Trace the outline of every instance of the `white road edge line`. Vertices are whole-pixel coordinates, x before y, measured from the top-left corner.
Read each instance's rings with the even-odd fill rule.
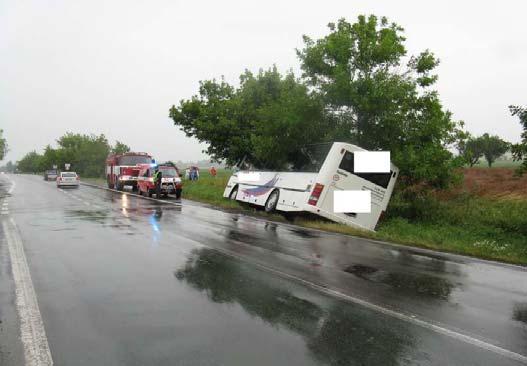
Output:
[[[9,222],[3,221],[3,228],[6,235],[11,262],[12,272],[16,290],[16,305],[20,322],[20,329],[21,339],[24,347],[25,361],[25,366],[52,366],[53,362],[38,304],[22,243],[14,220],[11,218]]]
[[[8,189],[8,194],[12,194],[13,191],[16,185],[17,184],[13,181],[12,181],[8,178],[9,180],[12,184],[9,190]]]
[[[381,313],[419,326],[480,348],[523,363],[527,365],[527,356],[514,352],[484,341],[456,331],[441,326],[425,320],[420,319],[415,316],[402,313],[380,306],[359,298],[345,294],[337,290],[334,290],[329,288],[273,268],[261,263],[250,260],[236,253],[223,249],[208,246],[200,243],[201,245],[225,255],[250,264],[254,265],[262,270],[304,285],[315,290],[351,303],[354,303]]]
[[[36,296],[22,242],[15,222],[12,217],[9,222],[3,221],[3,228],[7,240],[11,263],[12,273],[15,284],[16,300],[16,305],[20,323],[20,334],[24,349],[25,363],[26,366],[52,366],[53,362]]]

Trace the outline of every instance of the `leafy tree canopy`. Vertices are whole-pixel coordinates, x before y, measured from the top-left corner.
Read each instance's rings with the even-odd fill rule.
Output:
[[[483,147],[481,142],[481,138],[475,138],[471,136],[467,136],[467,139],[461,140],[458,144],[458,150],[460,155],[469,166],[472,167],[477,164],[479,160],[483,155]]]
[[[41,171],[42,159],[42,155],[37,153],[36,151],[32,151],[24,156],[22,159],[17,162],[17,166],[19,171],[27,173],[36,173]]]
[[[323,141],[331,130],[327,126],[328,121],[323,118],[323,102],[309,92],[308,87],[295,78],[292,72],[282,76],[274,67],[265,71],[261,70],[255,75],[247,70],[240,77],[240,84],[237,88],[223,81],[209,80],[200,82],[199,94],[188,100],[182,100],[178,106],[171,106],[169,117],[188,135],[196,138],[201,142],[206,142],[209,146],[206,152],[215,160],[225,160],[231,165],[242,159],[256,167],[272,169],[281,169],[290,164],[296,164],[299,156],[298,151],[305,144]]]
[[[390,150],[393,160],[410,183],[425,181],[442,187],[450,182],[454,168],[462,163],[462,159],[456,159],[447,148],[459,139],[466,137],[461,130],[463,123],[452,120],[451,113],[444,109],[435,90],[431,89],[437,79],[433,72],[440,60],[427,50],[403,63],[406,53],[403,28],[394,23],[389,23],[387,19],[361,15],[354,24],[343,19],[329,25],[329,34],[316,41],[304,35],[304,48],[297,51],[306,80],[322,95],[328,110],[338,122],[337,136],[371,150]]]
[[[129,147],[123,143],[117,141],[115,146],[111,147],[103,134],[99,135],[91,135],[70,133],[66,133],[57,140],[57,149],[48,144],[44,149],[43,155],[34,151],[25,155],[23,159],[18,162],[18,167],[21,172],[28,172],[32,173],[41,172],[52,168],[55,164],[60,169],[64,169],[64,165],[67,163],[71,164],[71,169],[83,176],[93,177],[104,176],[105,161],[111,150],[122,152],[129,151]]]
[[[114,154],[122,154],[130,151],[131,150],[129,146],[117,140],[111,151]]]
[[[510,105],[509,108],[512,115],[518,117],[523,128],[523,131],[521,135],[522,140],[521,143],[512,145],[511,149],[513,154],[513,156],[516,161],[523,160],[521,167],[516,171],[521,175],[527,171],[527,107],[514,106]]]
[[[482,135],[482,136],[478,138],[481,149],[482,154],[485,158],[487,162],[490,168],[495,161],[495,160],[507,152],[510,148],[510,144],[497,136],[491,136],[487,133]]]

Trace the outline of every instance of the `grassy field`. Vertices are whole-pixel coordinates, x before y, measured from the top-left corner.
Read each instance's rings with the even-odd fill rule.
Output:
[[[183,197],[229,210],[241,211],[279,221],[293,223],[304,227],[388,241],[414,246],[520,264],[527,264],[527,176],[520,178],[514,177],[512,168],[491,169],[473,168],[463,170],[464,182],[462,186],[449,192],[435,192],[410,206],[398,193],[394,195],[387,212],[387,216],[380,223],[375,233],[358,230],[348,226],[304,216],[300,216],[286,218],[279,214],[266,214],[263,210],[223,198],[223,194],[230,172],[220,169],[216,178],[203,171],[198,182],[184,181]],[[83,179],[88,182],[105,185],[103,179]]]
[[[498,160],[493,163],[493,164],[491,168],[518,168],[522,163],[521,161],[505,160]],[[485,159],[480,159],[477,164],[474,165],[474,167],[483,168],[488,168],[488,165]]]

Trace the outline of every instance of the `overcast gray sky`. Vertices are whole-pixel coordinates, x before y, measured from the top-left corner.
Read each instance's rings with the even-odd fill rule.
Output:
[[[223,76],[234,83],[245,68],[256,70],[276,64],[281,71],[300,69],[294,50],[302,46],[302,33],[319,38],[327,33],[327,23],[342,17],[352,20],[359,14],[385,15],[405,28],[409,53],[415,54],[429,47],[440,59],[438,88],[444,105],[475,134],[489,132],[513,142],[519,141],[521,130],[519,122],[508,115],[508,104],[527,104],[527,33],[525,29],[526,1],[371,1],[274,1],[181,1],[173,0],[123,1],[97,0],[83,1],[1,0],[0,7],[0,124],[11,148],[5,160],[18,160],[28,151],[42,148],[66,132],[104,133],[112,143],[117,139],[128,144],[135,150],[152,152],[158,159],[194,160],[203,158],[202,146],[179,131],[167,117],[169,106],[196,93],[199,80]]]

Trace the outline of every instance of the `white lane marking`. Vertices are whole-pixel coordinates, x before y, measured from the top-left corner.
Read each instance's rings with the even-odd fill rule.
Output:
[[[13,191],[16,185],[17,184],[13,181],[12,181],[8,178],[12,184],[9,190],[8,189],[8,194],[11,194]]]
[[[16,305],[19,317],[21,338],[24,347],[25,361],[25,366],[52,366],[53,362],[43,323],[29,269],[23,247],[22,241],[20,237],[14,220],[11,217],[10,225],[5,220],[3,223],[3,229],[6,235],[10,256],[12,272],[15,284],[16,292]]]
[[[466,343],[517,361],[527,364],[527,356],[517,353],[501,347],[470,336],[418,318],[414,315],[410,315],[398,312],[350,295],[345,294],[337,290],[331,289],[327,287],[284,272],[247,258],[243,256],[228,250],[212,247],[199,243],[200,246],[203,246],[221,253],[225,255],[253,265],[263,270],[284,278],[291,280],[326,294],[370,309],[381,313],[424,328]]]

